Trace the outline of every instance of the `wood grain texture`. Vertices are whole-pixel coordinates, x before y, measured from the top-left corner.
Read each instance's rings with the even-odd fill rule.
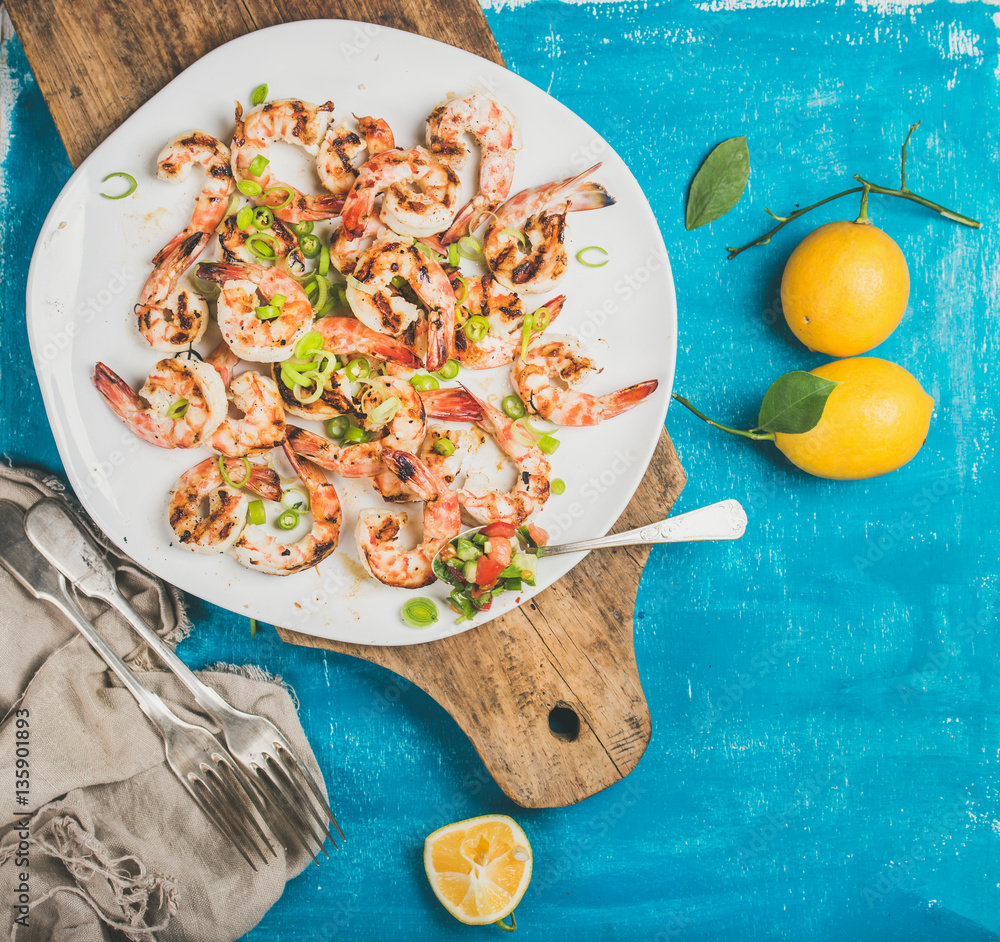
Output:
[[[378,663],[416,683],[444,707],[467,734],[490,773],[510,798],[525,807],[556,807],[575,803],[619,781],[635,767],[650,741],[650,717],[636,667],[632,624],[636,592],[649,547],[634,547],[594,552],[552,587],[509,615],[447,639],[414,647],[359,646],[327,641],[279,628],[281,637],[294,643],[338,651]],[[644,480],[615,528],[616,532],[666,517],[685,484],[685,475],[669,437],[664,430]],[[549,713],[556,706],[571,710],[579,719],[579,735],[574,739],[560,737],[550,728]]]
[[[634,600],[648,550],[615,549],[594,555],[524,608],[487,625],[432,644],[400,649],[341,644],[278,629],[285,641],[342,652],[383,665],[419,685],[443,705],[469,737],[492,775],[512,800],[529,807],[564,807],[618,782],[634,768],[649,742],[652,725],[635,664],[632,631]],[[74,166],[129,115],[193,61],[217,46],[249,31],[283,22],[322,17],[368,21],[415,32],[465,48],[503,66],[503,59],[475,0],[411,0],[387,10],[366,0],[351,5],[313,0],[243,0],[239,5],[212,0],[195,8],[184,0],[168,0],[150,8],[103,0],[81,0],[44,9],[25,0],[13,0],[10,14]],[[684,473],[668,436],[663,432],[648,475],[617,526],[625,529],[665,517],[684,484]],[[579,733],[557,735],[550,727],[550,712],[557,706],[572,712],[566,718],[579,724]]]
[[[404,3],[383,4],[370,0],[199,0],[197,4],[179,0],[165,0],[156,4],[137,4],[121,0],[64,0],[50,4],[11,0],[6,6],[71,160],[75,167],[128,116],[188,66],[219,45],[260,28],[303,19],[346,19],[373,23],[420,34],[472,51],[501,65],[505,64],[479,5],[468,0],[408,0]]]

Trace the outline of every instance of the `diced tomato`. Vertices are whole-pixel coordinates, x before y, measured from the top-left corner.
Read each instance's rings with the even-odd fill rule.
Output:
[[[516,533],[516,529],[513,525],[503,522],[495,522],[484,527],[481,532],[485,536],[489,538],[496,537],[502,537],[508,539],[513,538]]]
[[[476,580],[477,585],[484,587],[492,585],[505,567],[505,565],[488,556],[480,556],[477,561]]]
[[[510,540],[505,538],[493,538],[490,542],[490,547],[489,558],[494,560],[500,564],[502,568],[506,568],[511,562],[513,551]]]
[[[529,536],[539,546],[545,545],[549,539],[549,535],[547,531],[533,524],[529,523],[527,526]]]

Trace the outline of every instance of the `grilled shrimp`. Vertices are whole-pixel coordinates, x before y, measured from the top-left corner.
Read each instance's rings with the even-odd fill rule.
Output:
[[[395,149],[394,135],[385,120],[366,116],[355,117],[362,135],[351,130],[345,120],[329,127],[320,145],[317,160],[317,169],[323,185],[337,196],[346,197],[358,175],[353,163],[362,150],[367,150],[367,160],[383,152]]]
[[[518,526],[530,519],[546,502],[550,493],[550,464],[544,453],[534,444],[527,444],[515,433],[514,422],[502,412],[478,399],[484,417],[476,424],[484,431],[491,435],[503,452],[511,458],[517,468],[518,478],[513,491],[503,492],[481,488],[469,482],[457,494],[466,512],[479,523],[503,522]]]
[[[522,145],[514,116],[505,106],[480,92],[440,104],[427,119],[426,141],[429,150],[438,160],[455,169],[461,169],[468,159],[469,151],[462,139],[463,132],[469,132],[480,146],[479,190],[475,197],[460,210],[443,238],[444,243],[450,243],[467,234],[469,227],[483,214],[495,210],[509,195],[513,179],[516,155]]]
[[[601,371],[590,358],[581,355],[571,344],[563,340],[552,340],[530,347],[524,359],[516,359],[511,368],[511,380],[529,410],[560,426],[591,426],[629,410],[640,403],[656,390],[659,381],[650,380],[601,396],[596,396],[573,389],[590,374]]]
[[[243,263],[201,263],[196,271],[199,277],[222,285],[217,307],[218,322],[224,339],[234,354],[242,359],[265,363],[282,361],[291,357],[296,343],[312,328],[313,310],[303,289],[289,273],[278,269]],[[272,319],[261,320],[255,312],[261,304],[257,291],[269,302],[279,294],[285,298],[279,314]]]
[[[268,228],[261,230],[253,228],[245,232],[239,228],[235,212],[225,218],[218,234],[216,256],[219,261],[228,263],[237,262],[258,264],[259,260],[247,247],[248,241],[254,236],[259,236],[274,253],[275,258],[285,258],[288,270],[298,275],[305,273],[305,259],[300,248],[298,238],[279,220],[275,219]]]
[[[219,373],[211,366],[195,359],[168,358],[157,363],[137,395],[121,377],[103,363],[96,364],[93,380],[95,387],[132,432],[145,441],[162,448],[194,448],[207,442],[226,417],[227,407],[225,387]]]
[[[376,243],[360,257],[352,275],[362,286],[349,285],[346,292],[348,302],[357,318],[370,329],[398,337],[418,318],[419,308],[400,295],[392,284],[394,278],[403,277],[427,308],[427,345],[426,368],[431,371],[439,370],[454,353],[455,293],[445,272],[437,262],[423,255],[412,243],[390,238]]]
[[[432,565],[435,554],[461,531],[461,513],[458,499],[445,483],[412,454],[394,449],[384,449],[383,459],[389,470],[425,501],[423,516],[423,535],[420,543],[408,551],[400,547],[400,531],[407,519],[405,514],[373,509],[365,509],[360,512],[356,534],[359,554],[369,572],[382,583],[396,587],[414,589],[431,584],[436,579]]]
[[[380,457],[384,448],[390,448],[416,451],[423,438],[426,427],[426,415],[422,398],[408,381],[392,377],[380,377],[366,383],[357,399],[356,412],[365,417],[365,424],[369,431],[383,436],[375,440],[343,445],[302,429],[289,428],[288,443],[296,453],[311,460],[322,467],[348,477],[371,477],[377,490],[389,499],[398,499],[402,492],[397,478],[385,470]],[[393,397],[400,403],[394,415],[382,426],[375,425],[367,418],[377,406]]]
[[[350,317],[329,316],[316,321],[312,328],[324,338],[324,349],[342,357],[358,354],[383,362],[392,362],[407,370],[414,371],[420,368],[420,360],[400,341],[370,330],[359,321]],[[324,419],[346,414],[358,414],[359,410],[351,397],[351,383],[344,372],[338,371],[331,375],[325,385],[323,394],[312,403],[302,403],[280,378],[280,363],[272,367],[286,412],[308,419]]]
[[[172,182],[186,179],[193,165],[202,165],[206,174],[206,182],[197,199],[189,225],[161,250],[153,261],[156,265],[189,236],[195,233],[212,233],[222,221],[235,186],[232,173],[230,150],[225,144],[205,132],[196,130],[177,136],[164,146],[157,158],[157,178]]]
[[[374,212],[376,197],[384,192],[380,219],[398,234],[421,237],[432,235],[446,228],[454,216],[460,191],[460,181],[455,172],[435,159],[424,148],[416,147],[408,151],[396,150],[387,151],[367,161],[359,170],[353,186],[344,202],[342,214],[343,230],[352,238],[361,238]]]
[[[232,147],[232,169],[237,181],[260,186],[260,194],[251,198],[259,205],[270,205],[276,217],[286,223],[325,219],[338,215],[343,202],[341,198],[329,194],[307,195],[286,183],[277,180],[266,165],[257,176],[249,171],[256,156],[265,156],[272,143],[280,141],[302,147],[309,153],[315,155],[334,106],[330,101],[318,106],[300,100],[286,99],[271,102],[244,115],[241,104],[236,105],[234,137]],[[291,200],[286,206],[278,207],[290,194]],[[268,194],[274,187],[282,187],[281,192]]]
[[[275,575],[289,575],[317,565],[334,551],[338,545],[342,516],[341,504],[335,486],[327,480],[321,469],[308,461],[299,458],[285,441],[283,445],[286,454],[305,485],[309,497],[312,526],[308,534],[294,543],[285,544],[252,523],[246,526],[229,551],[242,566],[262,572]]]
[[[168,352],[180,351],[199,341],[207,328],[209,317],[208,303],[188,285],[180,282],[181,277],[204,249],[211,236],[205,232],[192,232],[179,241],[173,240],[155,258],[155,267],[145,282],[135,309],[139,330],[153,349]]]
[[[486,233],[483,251],[487,265],[498,280],[511,290],[521,293],[540,293],[553,289],[565,273],[568,258],[564,243],[567,212],[604,208],[616,202],[601,185],[584,179],[602,166],[598,164],[578,175],[522,191],[504,203],[491,219]],[[511,232],[522,233],[528,248],[522,248],[521,237]]]
[[[208,554],[225,552],[241,534],[245,525],[249,501],[246,495],[247,490],[269,500],[280,500],[281,490],[276,471],[252,464],[247,482],[239,488],[226,485],[219,468],[219,459],[212,456],[185,472],[174,486],[168,508],[168,521],[180,545],[196,553]],[[228,461],[226,468],[231,480],[241,483],[247,472],[243,462]],[[208,499],[208,515],[202,515],[202,505]]]
[[[504,288],[493,276],[488,274],[468,282],[466,297],[461,304],[470,316],[483,316],[489,321],[489,331],[480,341],[471,341],[462,327],[455,328],[455,356],[467,369],[480,370],[509,365],[519,352],[525,315],[520,297]],[[549,324],[560,314],[565,296],[558,296],[544,304],[549,313]]]

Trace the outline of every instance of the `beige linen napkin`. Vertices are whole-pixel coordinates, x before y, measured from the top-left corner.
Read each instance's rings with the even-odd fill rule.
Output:
[[[255,874],[189,796],[165,763],[162,742],[127,690],[114,682],[103,661],[53,607],[35,600],[0,566],[0,938],[22,942],[112,942],[230,942],[248,932],[281,895],[285,882],[302,871],[309,861],[301,852],[278,849],[278,858]],[[237,708],[266,716],[282,729],[319,783],[323,781],[299,722],[289,690],[259,670],[227,669],[205,671],[199,676]],[[133,666],[142,682],[161,696],[180,717],[216,730],[173,676],[161,670],[136,633],[103,604],[81,597],[80,604],[107,641]],[[172,644],[188,632],[181,595],[116,551],[95,533],[117,564],[119,584],[135,609]],[[35,471],[4,468],[0,468],[0,497],[27,508],[43,497],[66,496],[59,482]],[[18,805],[17,789],[25,789],[24,769],[16,766],[27,751],[27,805]]]

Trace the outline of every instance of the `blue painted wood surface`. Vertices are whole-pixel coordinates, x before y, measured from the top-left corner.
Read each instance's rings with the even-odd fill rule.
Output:
[[[568,4],[539,1],[486,11],[509,66],[579,112],[620,151],[647,191],[672,256],[681,324],[677,388],[722,420],[750,422],[762,392],[779,373],[824,362],[793,342],[780,317],[777,290],[783,263],[796,242],[815,224],[856,214],[853,197],[785,230],[768,246],[725,262],[725,245],[745,242],[766,228],[765,205],[779,212],[847,187],[854,172],[894,185],[899,143],[909,122],[924,120],[911,149],[910,186],[987,222],[978,234],[899,201],[873,198],[873,218],[899,242],[911,268],[911,302],[902,326],[876,353],[907,366],[938,401],[929,439],[916,460],[897,473],[868,482],[834,483],[806,478],[768,448],[717,435],[677,408],[667,422],[690,476],[679,510],[730,495],[745,502],[752,524],[742,544],[654,547],[638,596],[635,646],[655,728],[651,748],[627,781],[573,808],[528,813],[511,805],[487,776],[464,736],[426,695],[377,667],[335,655],[283,645],[269,627],[251,641],[245,620],[194,601],[195,635],[180,648],[188,663],[254,662],[282,675],[298,690],[305,724],[352,840],[343,854],[298,878],[248,939],[449,939],[497,932],[462,928],[436,904],[421,869],[422,838],[438,824],[489,811],[513,813],[532,837],[537,872],[517,915],[524,939],[827,939],[986,940],[1000,928],[996,599],[998,515],[994,393],[998,368],[997,119],[998,34],[993,5],[770,1]],[[0,71],[2,302],[0,450],[12,459],[59,467],[28,358],[22,312],[26,265],[43,216],[71,170],[17,41],[7,38]],[[749,135],[752,170],[749,192],[731,215],[692,234],[682,228],[684,198],[692,170],[716,142],[737,133]]]

